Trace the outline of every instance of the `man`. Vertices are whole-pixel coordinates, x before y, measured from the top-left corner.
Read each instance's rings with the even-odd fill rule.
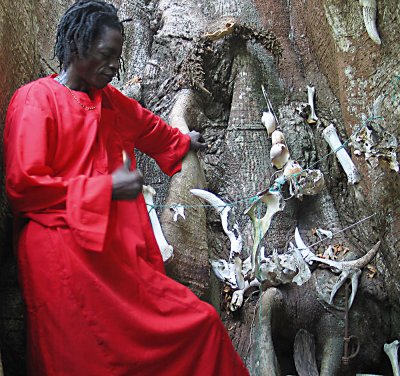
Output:
[[[165,173],[172,175],[181,169],[181,160],[189,149],[197,150],[203,146],[196,131],[185,136],[108,84],[118,72],[123,40],[123,27],[113,6],[97,0],[76,2],[63,16],[58,28],[55,50],[62,69],[61,74],[40,79],[19,89],[11,100],[7,115],[5,134],[6,189],[15,215],[28,221],[18,234],[18,256],[21,284],[27,308],[28,348],[28,365],[30,376],[103,376],[116,375],[171,376],[248,375],[214,309],[200,300],[186,288],[166,276],[158,247],[153,234],[142,194],[143,176],[135,169],[134,146],[153,157]],[[127,153],[132,161],[131,169],[123,166],[122,151]]]

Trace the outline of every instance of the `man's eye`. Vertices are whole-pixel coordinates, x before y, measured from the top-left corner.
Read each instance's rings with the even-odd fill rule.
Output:
[[[100,55],[105,59],[115,59],[119,60],[120,59],[120,55],[115,55],[111,53],[104,52],[100,52]]]

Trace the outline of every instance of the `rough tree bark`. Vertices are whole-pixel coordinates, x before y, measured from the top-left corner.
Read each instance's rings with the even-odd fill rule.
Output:
[[[288,200],[284,210],[275,216],[264,242],[268,254],[274,249],[283,252],[292,239],[296,225],[309,245],[317,240],[310,229],[318,227],[336,232],[369,215],[376,214],[371,219],[335,236],[331,244],[342,244],[360,257],[378,240],[382,242],[375,264],[388,298],[381,306],[388,310],[384,330],[388,342],[400,336],[400,281],[399,254],[400,224],[399,175],[389,164],[396,161],[400,114],[400,49],[399,32],[400,6],[397,0],[377,1],[377,23],[382,45],[374,44],[365,30],[361,6],[358,1],[322,0],[115,0],[122,18],[132,17],[134,21],[126,26],[126,40],[124,54],[126,69],[116,86],[177,126],[182,122],[202,132],[210,148],[205,152],[187,155],[182,173],[170,180],[161,174],[157,166],[145,156],[139,155],[138,160],[146,181],[156,189],[158,204],[179,203],[189,205],[200,203],[191,197],[188,189],[205,187],[231,202],[245,240],[247,253],[251,249],[252,237],[250,222],[243,213],[254,193],[269,187],[274,171],[269,156],[271,143],[260,121],[265,104],[260,84],[266,87],[293,159],[305,167],[313,165],[324,173],[326,188],[317,196]],[[228,258],[229,246],[216,214],[210,210],[187,208],[185,222],[174,222],[169,208],[158,208],[168,241],[175,246],[176,258],[168,268],[171,275],[194,290],[199,296],[218,305],[236,348],[252,369],[253,375],[259,375],[256,356],[263,348],[263,330],[252,331],[254,321],[259,315],[257,297],[249,298],[239,313],[232,314],[225,311],[224,299],[229,299],[229,292],[211,293],[222,286],[210,281],[208,258]],[[0,99],[1,126],[10,96],[16,87],[58,67],[51,59],[56,21],[71,1],[25,0],[16,4],[8,0],[0,0],[0,85],[3,94]],[[1,250],[9,248],[1,253],[1,349],[7,376],[22,374],[22,308],[16,288],[15,270],[10,257],[9,235],[6,204],[3,196],[0,213]],[[335,156],[325,157],[330,151],[322,135],[322,129],[334,122],[342,140],[346,140],[363,124],[369,127],[377,144],[372,148],[383,155],[355,153],[356,146],[345,146],[363,177],[357,185],[350,185]],[[284,50],[278,63],[272,53],[260,43],[246,41],[243,25],[247,25],[257,32],[268,28],[275,34]],[[316,108],[319,121],[314,125],[308,124],[298,111],[307,103],[306,86],[311,82],[317,89]],[[278,356],[289,359],[283,371],[295,373],[290,346],[296,332],[293,328],[293,334],[275,338]],[[201,35],[223,29],[228,20],[238,25],[238,31],[206,45],[201,44]],[[282,312],[281,330],[302,322],[290,309]],[[289,289],[282,294],[295,309],[308,311],[299,305],[300,293]],[[378,356],[373,358],[375,372],[386,370],[389,362]],[[393,142],[390,149],[378,141],[390,138]],[[272,320],[270,316],[261,316],[258,325]],[[367,302],[357,303],[375,310],[377,305]],[[363,317],[355,310],[353,320],[362,321]],[[305,287],[304,294],[311,294],[311,283]],[[374,347],[364,338],[365,349]],[[369,286],[364,272],[364,286]]]

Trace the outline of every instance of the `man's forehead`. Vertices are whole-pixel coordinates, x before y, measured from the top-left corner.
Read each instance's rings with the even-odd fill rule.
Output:
[[[94,39],[92,43],[92,47],[97,48],[122,48],[123,41],[123,37],[121,32],[117,29],[106,26],[103,26],[98,34]]]

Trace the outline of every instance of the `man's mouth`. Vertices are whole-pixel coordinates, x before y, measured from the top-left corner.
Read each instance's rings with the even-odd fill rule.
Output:
[[[114,78],[115,74],[113,73],[102,73],[103,77],[104,76],[110,81]]]

